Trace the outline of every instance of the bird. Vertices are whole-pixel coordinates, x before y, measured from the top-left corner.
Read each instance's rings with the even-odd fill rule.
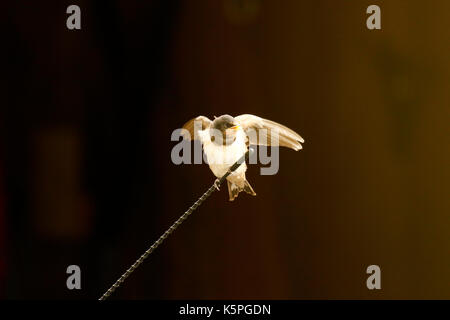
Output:
[[[218,184],[219,179],[227,172],[231,165],[237,161],[241,156],[247,152],[249,145],[283,146],[297,151],[302,149],[302,144],[304,140],[300,135],[291,129],[279,123],[250,114],[243,114],[235,117],[225,114],[211,120],[205,116],[199,116],[190,120],[183,125],[181,134],[185,140],[199,140],[202,144],[210,169],[217,178],[215,182],[216,189],[219,189]],[[239,193],[243,191],[251,195],[256,196],[255,192],[247,180],[245,175],[247,168],[245,161],[231,174],[227,177],[227,181],[229,196],[229,201],[235,200]]]

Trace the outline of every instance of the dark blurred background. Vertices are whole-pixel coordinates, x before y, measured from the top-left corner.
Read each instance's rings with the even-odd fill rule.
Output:
[[[303,151],[280,150],[280,170],[276,176],[260,176],[258,166],[249,167],[248,179],[259,196],[240,195],[236,201],[228,202],[226,188],[214,194],[113,294],[112,299],[285,299],[450,298],[450,151],[449,147],[450,69],[450,1],[348,1],[322,0],[294,1],[232,0],[86,1],[9,1],[1,5],[2,54],[0,128],[0,297],[6,299],[97,299],[153,241],[207,189],[215,179],[206,165],[174,165],[170,159],[172,131],[195,116],[251,113],[283,123],[300,133],[306,140]],[[366,8],[373,3],[381,7],[382,30],[369,31],[366,27]],[[81,266],[82,290],[66,289],[66,267],[73,264]],[[81,7],[81,30],[66,29],[66,8],[73,3]],[[367,265],[380,265],[382,290],[366,289]]]

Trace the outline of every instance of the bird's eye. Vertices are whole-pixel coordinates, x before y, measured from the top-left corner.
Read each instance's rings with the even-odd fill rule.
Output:
[[[215,136],[211,136],[211,141],[214,142],[215,140]]]

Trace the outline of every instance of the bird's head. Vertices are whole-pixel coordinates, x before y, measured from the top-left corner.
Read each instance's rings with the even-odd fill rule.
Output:
[[[238,125],[233,117],[229,115],[223,115],[215,118],[211,126],[211,128],[218,130],[222,132],[225,132],[225,130],[233,128],[233,127],[237,127]]]
[[[236,132],[240,127],[236,121],[232,116],[228,115],[223,115],[219,117],[216,117],[212,123],[211,128],[212,130],[211,135],[213,142],[220,144],[221,141],[218,141],[217,137],[217,132],[220,132],[222,137],[222,142],[227,145],[233,142],[236,138]]]

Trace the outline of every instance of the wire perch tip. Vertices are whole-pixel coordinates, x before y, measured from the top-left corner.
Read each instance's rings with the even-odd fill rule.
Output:
[[[213,185],[181,216],[161,235],[159,239],[154,242],[136,261],[98,300],[105,300],[128,278],[132,272],[134,272],[143,262],[169,235],[173,233],[182,222],[187,219],[188,216],[192,214],[194,210],[198,207],[225,181],[228,176],[232,173],[243,163],[248,160],[249,154],[253,153],[253,149],[249,147],[249,150],[229,168],[225,175],[215,181]]]

